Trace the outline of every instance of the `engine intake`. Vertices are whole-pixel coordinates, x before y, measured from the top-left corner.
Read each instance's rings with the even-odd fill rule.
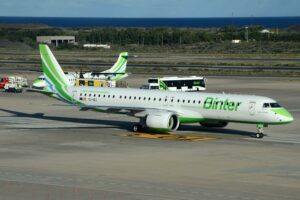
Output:
[[[145,121],[146,127],[153,129],[157,129],[161,131],[174,131],[178,129],[180,123],[177,115],[171,113],[165,112],[166,113],[162,113],[148,114],[146,117],[146,123]]]

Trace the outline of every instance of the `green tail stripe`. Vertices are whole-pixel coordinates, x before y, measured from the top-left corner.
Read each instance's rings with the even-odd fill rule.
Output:
[[[49,55],[47,50],[47,46],[45,45],[40,45],[41,54],[43,59],[42,58],[42,62],[47,62],[45,63],[44,63],[46,68],[47,68],[47,66],[49,67],[56,79],[58,79],[61,83],[62,84],[65,86],[67,86],[67,84],[62,78],[59,74],[59,73],[55,67]]]
[[[113,69],[113,72],[118,73],[116,72],[120,72],[119,71],[123,66],[125,64],[126,60],[122,60],[116,67],[117,68]]]
[[[123,58],[123,56],[127,56],[127,53],[122,54],[124,53],[121,54],[120,62],[119,60],[115,67],[113,67],[112,71],[114,72],[118,72],[120,69],[125,63],[126,61],[127,63],[127,59]]]
[[[64,98],[69,101],[73,101],[73,98],[68,95],[66,91],[65,93],[66,86],[63,86],[59,83],[57,81],[52,75],[50,71],[49,71],[47,67],[43,67],[43,70],[46,75],[54,85],[58,93]]]

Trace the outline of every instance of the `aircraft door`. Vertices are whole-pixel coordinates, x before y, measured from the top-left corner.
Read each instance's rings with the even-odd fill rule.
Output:
[[[254,114],[255,116],[256,110],[256,102],[252,102],[254,101],[250,102],[249,103],[249,114],[253,116]]]

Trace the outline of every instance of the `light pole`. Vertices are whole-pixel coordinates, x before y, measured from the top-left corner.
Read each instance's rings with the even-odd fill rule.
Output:
[[[248,35],[248,27],[246,25],[245,30],[245,37],[247,44],[249,40]]]

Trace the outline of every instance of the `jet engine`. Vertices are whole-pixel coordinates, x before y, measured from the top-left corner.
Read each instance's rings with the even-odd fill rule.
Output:
[[[161,112],[161,113],[149,114],[146,116],[145,123],[146,127],[150,128],[151,129],[156,129],[162,131],[170,131],[170,130],[174,131],[178,129],[180,122],[177,115],[171,113],[165,112],[166,113]]]

